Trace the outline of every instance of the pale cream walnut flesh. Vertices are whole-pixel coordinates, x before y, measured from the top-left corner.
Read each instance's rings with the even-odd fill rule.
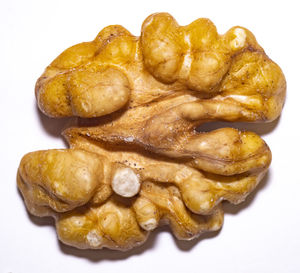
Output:
[[[138,193],[140,188],[140,182],[138,177],[131,168],[123,168],[121,169],[117,169],[112,180],[112,188],[114,192],[121,196],[126,197],[132,197]]]

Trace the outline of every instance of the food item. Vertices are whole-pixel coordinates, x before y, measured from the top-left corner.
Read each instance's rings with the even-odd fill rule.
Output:
[[[271,121],[279,117],[285,99],[286,85],[284,76],[279,66],[268,58],[249,30],[236,26],[223,35],[218,35],[215,26],[207,19],[199,19],[187,26],[179,26],[170,14],[158,13],[148,17],[143,24],[140,38],[136,37],[120,26],[110,26],[102,30],[93,41],[76,45],[66,50],[51,63],[37,82],[36,95],[39,107],[46,115],[57,118],[61,117],[76,116],[83,118],[96,118],[93,126],[68,128],[63,133],[71,149],[40,151],[26,154],[21,161],[18,173],[18,185],[29,211],[36,216],[51,216],[55,218],[59,239],[65,243],[80,248],[106,248],[126,250],[145,242],[149,232],[161,224],[169,224],[177,239],[192,239],[204,232],[219,230],[223,222],[222,200],[236,204],[241,203],[263,178],[271,161],[271,153],[265,142],[255,133],[228,128],[223,128],[208,132],[196,132],[199,125],[213,120],[263,122]]]

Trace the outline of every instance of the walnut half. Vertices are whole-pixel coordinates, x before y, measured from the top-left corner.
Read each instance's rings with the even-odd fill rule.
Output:
[[[120,26],[110,26],[102,30],[93,41],[79,44],[67,49],[48,66],[36,85],[36,96],[39,107],[46,115],[54,118],[73,116],[84,118],[95,118],[95,126],[69,128],[62,133],[70,145],[70,149],[39,151],[27,154],[21,161],[17,178],[18,185],[28,209],[34,215],[55,217],[58,237],[62,242],[80,248],[106,248],[126,250],[143,243],[150,231],[163,224],[169,224],[175,236],[183,240],[193,239],[203,233],[220,229],[223,222],[222,200],[226,200],[234,204],[242,202],[261,180],[266,172],[271,161],[271,153],[265,142],[255,133],[228,128],[223,128],[209,132],[199,132],[195,129],[205,122],[217,120],[231,121],[262,122],[272,121],[280,115],[285,100],[286,84],[284,76],[279,66],[269,59],[250,31],[241,27],[234,27],[223,35],[218,34],[212,22],[207,19],[199,19],[186,26],[179,26],[170,14],[158,13],[148,17],[143,24],[140,38],[136,37]]]

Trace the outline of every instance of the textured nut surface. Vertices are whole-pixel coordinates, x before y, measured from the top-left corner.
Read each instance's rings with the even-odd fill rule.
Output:
[[[79,44],[67,49],[50,64],[37,82],[35,91],[39,108],[50,117],[62,117],[75,116],[94,119],[80,119],[78,126],[66,130],[62,133],[70,145],[69,149],[32,152],[24,156],[19,167],[17,181],[27,207],[32,214],[39,216],[51,216],[55,218],[58,237],[64,243],[80,248],[100,249],[104,247],[121,250],[126,250],[139,245],[145,241],[149,232],[161,225],[168,223],[177,239],[190,240],[203,233],[220,229],[223,223],[222,201],[226,200],[234,204],[244,201],[263,178],[271,161],[271,152],[266,143],[255,133],[228,128],[222,128],[209,132],[199,132],[195,129],[205,122],[220,120],[226,121],[267,122],[276,119],[280,114],[285,100],[286,82],[280,67],[267,56],[250,31],[242,27],[234,27],[221,36],[209,19],[201,18],[186,26],[180,26],[171,15],[164,13],[150,15],[143,23],[140,37],[135,37],[119,25],[105,27],[93,41]],[[93,126],[85,126],[92,120]]]

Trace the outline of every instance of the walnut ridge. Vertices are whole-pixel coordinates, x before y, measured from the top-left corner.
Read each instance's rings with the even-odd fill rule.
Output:
[[[195,129],[205,122],[221,120],[225,121],[264,122],[274,121],[280,114],[285,100],[286,82],[280,67],[267,56],[250,31],[242,27],[233,27],[223,35],[218,34],[215,26],[210,20],[201,18],[186,26],[179,26],[173,17],[165,12],[150,15],[143,23],[140,37],[135,37],[119,25],[105,27],[93,41],[79,44],[65,50],[49,65],[37,82],[35,92],[39,108],[46,115],[56,118],[74,116],[96,120],[94,126],[80,126],[69,128],[62,133],[70,145],[69,149],[31,152],[22,158],[18,172],[17,182],[29,212],[38,216],[51,216],[55,218],[58,237],[62,242],[80,248],[100,249],[104,247],[121,250],[126,250],[144,243],[150,231],[163,224],[168,224],[177,238],[183,240],[190,240],[203,233],[220,229],[223,222],[222,200],[226,200],[234,204],[241,203],[263,178],[271,162],[271,152],[266,143],[255,133],[228,128],[222,128],[209,132],[199,132]]]

